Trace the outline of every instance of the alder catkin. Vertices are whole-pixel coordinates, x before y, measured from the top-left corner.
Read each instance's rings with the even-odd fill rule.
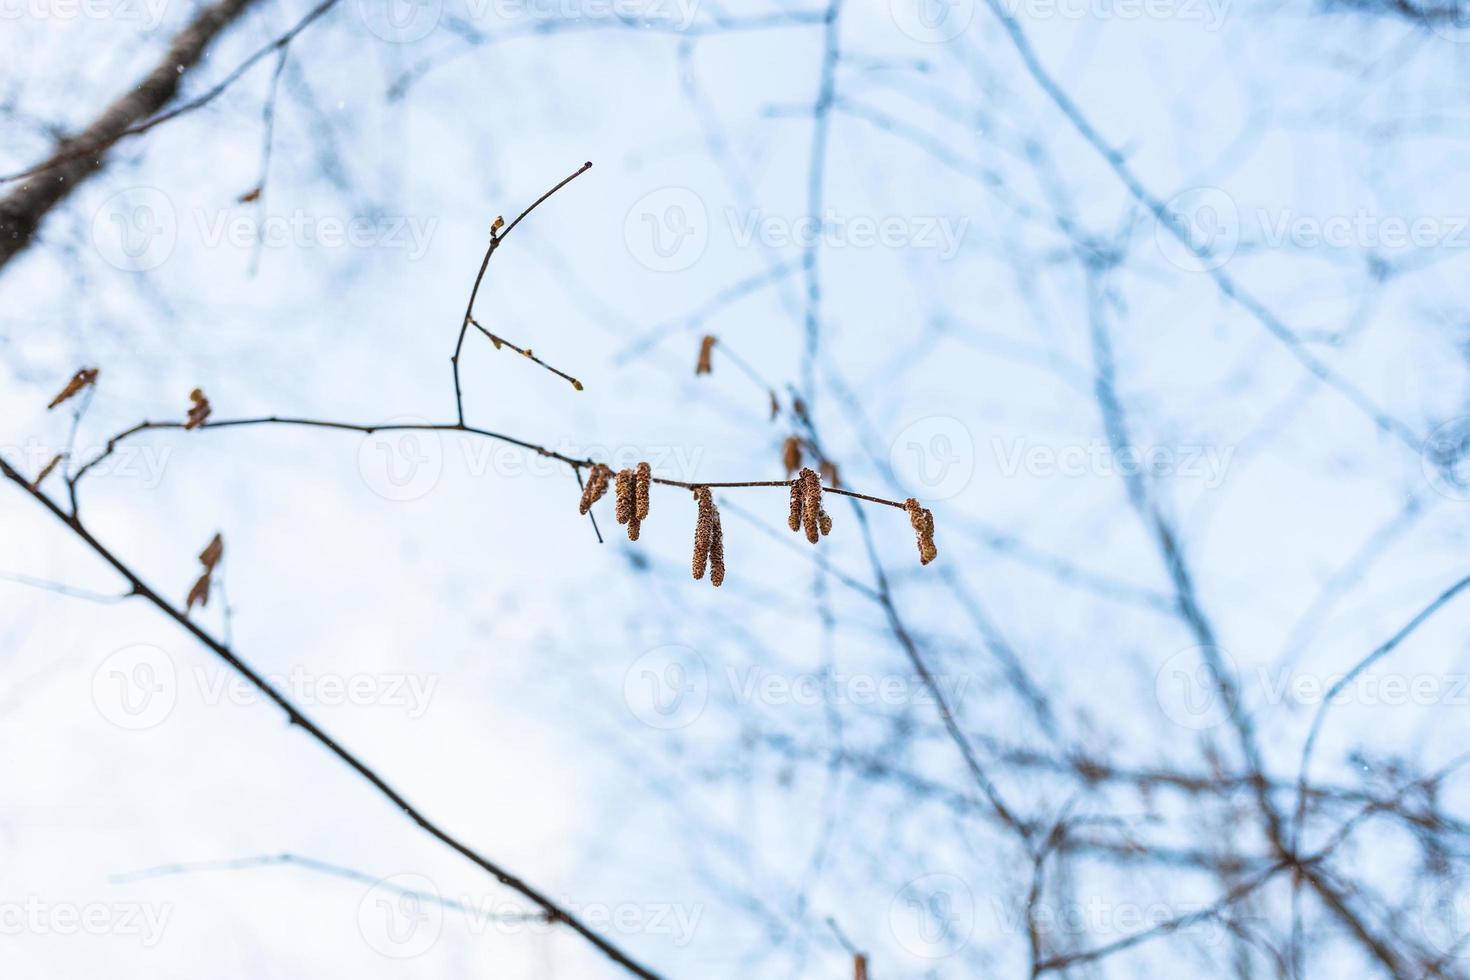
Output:
[[[615,516],[618,524],[627,524],[633,515],[633,489],[632,470],[623,469],[617,472],[615,482]]]
[[[918,547],[922,565],[928,565],[937,555],[937,549],[934,540],[934,522],[932,513],[928,508],[923,508],[915,498],[908,498],[905,502],[905,509],[909,515],[912,526],[916,533]]]
[[[821,504],[821,487],[819,478],[815,471],[804,466],[800,473],[802,505],[802,524],[809,542],[815,544],[819,540],[822,511]]]
[[[651,466],[646,462],[640,462],[637,467],[635,478],[635,513],[637,520],[642,521],[648,517],[650,501],[649,496],[651,482]]]
[[[792,532],[799,530],[801,526],[802,504],[802,480],[798,478],[792,481],[790,485],[790,510],[787,524]]]
[[[708,487],[695,487],[692,492],[698,503],[698,514],[695,534],[692,567],[692,574],[695,579],[701,579],[708,568],[712,585],[718,587],[723,583],[725,572],[722,531],[719,515]]]
[[[711,498],[710,505],[712,528],[710,558],[711,584],[715,587],[721,586],[725,577],[725,568],[722,529],[718,511]]]
[[[609,467],[601,463],[593,463],[583,490],[579,510],[581,514],[586,515],[592,506],[606,494],[612,473]]]
[[[713,522],[710,517],[710,491],[705,487],[695,487],[692,494],[698,503],[698,510],[692,562],[692,570],[693,578],[698,580],[703,578],[707,567],[712,545],[713,529]]]
[[[637,541],[639,536],[640,522],[636,512],[634,470],[625,468],[617,472],[615,485],[616,501],[615,515],[618,523],[626,525],[629,541]]]

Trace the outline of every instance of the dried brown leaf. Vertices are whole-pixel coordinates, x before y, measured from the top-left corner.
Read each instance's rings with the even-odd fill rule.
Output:
[[[188,594],[186,602],[186,613],[190,612],[196,603],[202,606],[207,606],[210,592],[211,576],[210,572],[205,572],[196,581]]]
[[[223,554],[223,543],[221,533],[216,533],[198,557],[203,569],[199,577],[191,588],[186,601],[186,612],[191,611],[195,603],[206,607],[209,599],[213,573]]]
[[[782,453],[782,461],[788,477],[800,469],[803,461],[802,442],[798,436],[793,435],[786,438],[783,444]]]
[[[200,553],[199,558],[206,572],[212,572],[222,556],[223,552],[222,536],[217,532],[204,550]]]

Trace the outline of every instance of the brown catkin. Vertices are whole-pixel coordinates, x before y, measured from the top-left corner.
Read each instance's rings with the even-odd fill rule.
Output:
[[[707,567],[712,545],[714,526],[711,516],[712,507],[710,491],[705,487],[695,487],[692,494],[698,503],[698,512],[695,533],[692,566],[693,579],[703,579]]]
[[[793,532],[799,530],[801,526],[802,504],[802,482],[799,478],[790,483],[790,510],[788,520],[789,527]]]
[[[698,514],[695,535],[692,568],[693,578],[702,579],[708,568],[712,585],[718,587],[724,582],[725,572],[722,530],[719,515],[708,487],[695,487],[692,492],[698,503]]]
[[[937,549],[934,540],[934,522],[932,513],[928,508],[923,508],[915,498],[908,498],[905,502],[905,509],[910,517],[911,525],[916,532],[918,547],[922,565],[928,565],[937,555]]]
[[[637,540],[638,529],[634,499],[634,479],[633,470],[624,468],[616,474],[615,489],[616,499],[615,514],[617,522],[628,526],[629,540]]]
[[[637,467],[635,478],[635,513],[637,520],[642,521],[648,517],[650,502],[651,468],[647,462],[640,462]]]
[[[820,535],[820,519],[822,515],[820,479],[814,470],[804,467],[801,471],[802,522],[808,542],[816,544]]]
[[[725,568],[722,529],[718,512],[712,500],[710,506],[713,527],[711,540],[710,559],[711,582],[714,587],[722,586],[725,576]]]
[[[601,463],[593,463],[583,490],[579,510],[581,514],[585,515],[595,503],[603,497],[607,491],[612,473],[609,467]]]

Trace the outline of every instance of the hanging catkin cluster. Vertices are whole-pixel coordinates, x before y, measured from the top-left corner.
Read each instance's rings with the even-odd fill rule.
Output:
[[[698,515],[695,533],[692,573],[695,580],[703,578],[707,566],[710,572],[710,579],[713,586],[718,587],[723,583],[725,572],[722,531],[719,514],[708,487],[695,487],[693,494],[698,503]]]
[[[651,468],[647,462],[638,463],[636,470],[626,468],[617,472],[615,485],[616,503],[615,515],[618,523],[626,525],[629,540],[638,541],[642,521],[648,516],[650,502]]]
[[[934,542],[934,522],[932,513],[929,509],[921,507],[916,498],[908,498],[905,502],[905,509],[909,515],[911,524],[916,532],[921,564],[928,565],[937,555],[937,549]]]
[[[584,486],[579,508],[581,514],[586,515],[592,506],[605,495],[612,477],[612,471],[607,465],[600,463],[595,463],[591,468],[586,482]]]
[[[815,544],[821,536],[830,534],[832,521],[822,508],[821,500],[822,490],[818,473],[804,466],[796,480],[792,481],[788,525],[792,531],[804,529],[809,542]]]

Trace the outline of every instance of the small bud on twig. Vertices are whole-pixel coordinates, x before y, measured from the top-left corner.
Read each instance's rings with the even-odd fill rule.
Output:
[[[54,409],[74,396],[87,387],[94,385],[99,372],[98,368],[83,368],[78,370],[47,406],[48,410]]]
[[[717,341],[715,335],[707,335],[702,338],[695,372],[696,376],[712,374],[712,351]]]
[[[184,426],[186,430],[198,428],[204,425],[212,411],[212,407],[200,388],[196,388],[191,391],[189,396],[193,404],[187,414],[187,420]]]
[[[64,457],[65,454],[57,454],[47,463],[29,485],[29,488],[33,491],[38,490],[41,485],[48,476],[53,472]]]

